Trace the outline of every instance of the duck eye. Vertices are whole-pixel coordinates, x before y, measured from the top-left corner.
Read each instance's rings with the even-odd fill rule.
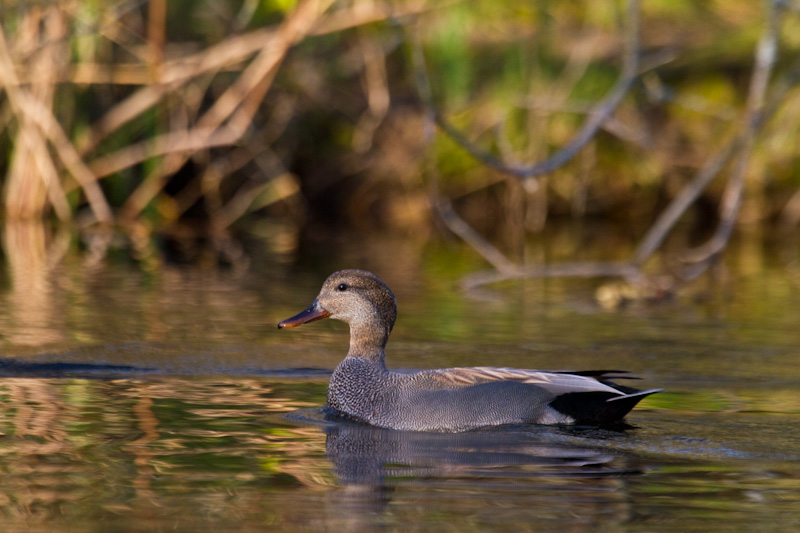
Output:
[[[343,283],[342,283],[338,285],[337,290],[341,291],[345,291],[348,287],[347,284]]]

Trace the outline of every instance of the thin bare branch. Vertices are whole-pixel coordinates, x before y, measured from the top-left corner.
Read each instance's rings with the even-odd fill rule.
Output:
[[[50,110],[34,99],[21,92],[17,103],[23,112],[35,121],[42,131],[46,133],[63,164],[83,189],[90,206],[98,221],[110,224],[113,220],[113,214],[98,183],[96,177],[83,161],[56,119]]]
[[[760,39],[756,49],[754,70],[750,81],[745,118],[745,127],[742,138],[742,145],[738,152],[734,167],[724,192],[720,208],[720,223],[714,235],[705,243],[689,253],[689,260],[696,263],[709,263],[724,250],[731,236],[742,202],[746,174],[756,134],[764,123],[765,97],[772,71],[777,59],[781,17],[787,6],[785,0],[770,0],[767,4],[767,19]]]
[[[236,142],[240,136],[238,132],[226,127],[207,130],[197,129],[172,132],[154,137],[145,141],[127,146],[107,156],[96,158],[89,163],[89,167],[97,178],[102,178],[140,163],[148,159],[174,153],[189,153],[220,146],[227,146]]]
[[[437,212],[450,230],[471,246],[498,271],[507,275],[512,275],[517,272],[518,268],[515,264],[508,260],[502,253],[489,243],[456,213],[451,204],[447,199],[439,197],[436,206]]]
[[[392,3],[364,2],[357,2],[350,8],[338,10],[329,14],[320,21],[309,34],[314,35],[324,35],[339,32],[356,27],[380,21],[394,19],[396,20],[418,15],[436,10],[441,10],[463,2],[465,0],[450,0],[452,1],[439,2],[429,5],[423,2],[410,2],[406,5],[399,6]]]
[[[504,254],[492,245],[459,216],[448,199],[442,197],[439,191],[438,171],[434,164],[429,160],[427,165],[431,202],[434,209],[448,229],[465,241],[498,271],[510,275],[518,269],[515,264],[507,259]],[[412,47],[412,61],[417,80],[418,89],[424,100],[430,96],[430,87],[425,80],[419,79],[427,69],[418,34],[411,35]],[[425,137],[428,145],[431,144],[435,128],[435,119],[432,108],[427,107],[423,123],[425,127]]]
[[[389,110],[391,101],[386,68],[384,51],[378,42],[370,37],[365,31],[360,31],[359,36],[359,48],[363,57],[364,69],[362,80],[362,84],[367,97],[368,108],[363,112],[354,129],[352,144],[357,153],[366,153],[372,146],[375,132],[383,121]]]
[[[197,54],[164,64],[162,70],[161,83],[143,87],[116,105],[95,123],[89,135],[76,143],[81,154],[86,154],[95,148],[106,136],[151,108],[166,95],[174,91],[193,78],[239,63],[257,51],[263,49],[266,43],[272,43],[273,28],[254,30],[246,35],[232,37]]]
[[[299,183],[296,177],[289,173],[274,177],[268,182],[241,188],[232,199],[227,202],[219,211],[214,218],[214,226],[217,231],[228,227],[245,214],[257,203],[262,207],[285,199],[299,192]],[[258,202],[259,198],[263,201]]]
[[[533,265],[508,271],[485,271],[468,275],[461,281],[461,287],[466,290],[471,290],[483,285],[516,279],[535,278],[578,277],[620,277],[630,279],[636,279],[639,275],[639,269],[627,262],[566,262],[552,265]]]
[[[212,132],[228,120],[232,129],[242,136],[249,125],[259,103],[270,86],[279,67],[290,48],[307,34],[322,14],[331,4],[333,0],[305,0],[299,4],[275,32],[256,57],[231,87],[217,99],[211,107],[197,122],[195,131]],[[186,160],[188,156],[173,153],[131,194],[123,207],[123,218],[129,220],[138,215],[163,187],[164,177],[177,170]]]
[[[639,75],[639,0],[628,0],[623,62],[623,67],[616,83],[603,100],[597,104],[575,136],[562,148],[546,159],[529,166],[512,166],[494,155],[481,149],[452,124],[436,106],[432,97],[427,71],[417,71],[415,76],[419,93],[423,102],[431,113],[440,129],[450,137],[474,158],[495,169],[524,180],[529,180],[551,172],[571,160],[596,134],[605,121],[609,119],[627,94]]]
[[[741,205],[748,162],[756,136],[800,77],[800,67],[796,68],[777,84],[768,102],[766,96],[772,71],[776,61],[781,17],[786,4],[781,0],[772,0],[769,5],[767,21],[756,51],[756,58],[741,132],[718,151],[680,192],[661,214],[640,243],[629,262],[611,263],[569,263],[521,268],[508,272],[483,272],[465,278],[463,286],[470,289],[485,284],[514,278],[588,276],[619,276],[635,282],[641,279],[641,267],[661,245],[667,234],[710,182],[719,174],[728,162],[735,157],[735,164],[724,194],[721,206],[720,223],[715,234],[688,259],[692,263],[686,267],[681,275],[682,280],[690,280],[702,274],[727,245]]]
[[[421,99],[425,103],[428,118],[475,158],[496,169],[525,180],[551,172],[571,159],[586,145],[609,118],[627,93],[638,75],[639,39],[639,8],[637,0],[630,0],[628,4],[628,16],[623,70],[617,83],[604,100],[588,113],[588,117],[582,128],[570,142],[550,158],[527,168],[512,167],[494,156],[479,149],[444,118],[434,103],[421,43],[416,35],[410,37],[416,86]],[[574,263],[551,266],[520,267],[509,260],[457,214],[450,202],[439,195],[435,168],[430,173],[433,204],[446,226],[471,246],[494,267],[495,271],[479,273],[465,278],[461,286],[466,289],[472,289],[478,286],[503,280],[532,277],[596,276],[613,276],[636,277],[639,271],[629,263]]]
[[[740,149],[744,141],[743,136],[738,136],[732,141],[727,143],[710,161],[706,163],[689,183],[684,186],[661,213],[637,247],[632,257],[632,263],[640,266],[644,264],[661,245],[669,232],[687,210],[719,173],[732,156]]]

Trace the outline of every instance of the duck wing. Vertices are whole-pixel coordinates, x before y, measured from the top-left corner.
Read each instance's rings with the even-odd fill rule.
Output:
[[[535,395],[556,411],[568,416],[577,424],[602,425],[618,422],[646,396],[660,391],[660,389],[640,390],[615,383],[612,379],[638,379],[624,371],[614,370],[597,370],[574,372],[559,371],[555,372],[497,367],[473,367],[469,368],[451,368],[424,372],[439,388],[443,385],[452,390],[463,390],[476,386],[494,388],[496,393],[502,393],[511,383],[533,385],[530,394]]]
[[[624,392],[619,389],[617,385],[610,381],[610,377],[618,377],[619,371],[554,372],[498,367],[465,367],[463,368],[452,368],[429,371],[431,375],[435,380],[452,388],[463,387],[485,383],[509,381],[522,383],[535,384],[556,394],[561,394],[571,392],[587,392],[591,391],[611,393],[617,395]]]

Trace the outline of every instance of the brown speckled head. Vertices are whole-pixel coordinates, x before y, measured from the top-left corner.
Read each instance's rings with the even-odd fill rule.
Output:
[[[349,323],[351,332],[350,354],[369,357],[383,357],[383,350],[394,325],[397,313],[396,299],[389,287],[377,276],[365,270],[349,269],[335,272],[326,279],[315,302],[303,312],[278,324],[278,328],[291,327],[328,317]]]

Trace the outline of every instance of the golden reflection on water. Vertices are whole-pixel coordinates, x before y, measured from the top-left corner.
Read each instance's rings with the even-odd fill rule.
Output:
[[[0,489],[0,516],[13,517],[26,523],[44,523],[49,519],[82,516],[128,516],[140,525],[164,516],[163,509],[171,509],[189,522],[199,518],[226,519],[213,514],[235,511],[247,515],[261,515],[265,487],[309,488],[316,491],[332,485],[328,463],[324,457],[324,436],[319,430],[280,424],[280,414],[312,404],[280,393],[274,385],[255,379],[201,381],[180,379],[99,381],[13,378],[0,382],[0,468],[4,481]]]
[[[263,313],[264,299],[276,300],[277,296],[259,287],[254,289],[246,287],[247,275],[236,271],[189,269],[166,265],[153,272],[140,269],[131,263],[89,260],[63,255],[70,244],[71,234],[53,234],[40,222],[9,222],[3,227],[3,243],[7,284],[0,293],[0,336],[4,357],[17,358],[41,355],[45,351],[62,351],[77,347],[96,346],[102,343],[147,342],[171,342],[177,345],[188,338],[203,347],[213,343],[256,339],[262,336],[268,319]],[[284,312],[276,310],[276,317]]]
[[[500,516],[513,522],[532,504],[549,507],[553,515],[569,507],[594,523],[611,514],[614,524],[630,516],[626,475],[636,468],[615,453],[544,440],[529,433],[419,434],[380,430],[356,425],[290,424],[282,415],[322,404],[323,386],[311,397],[297,383],[251,378],[177,378],[104,380],[17,378],[0,382],[0,468],[5,482],[0,487],[0,516],[14,517],[5,524],[45,524],[57,518],[67,531],[88,519],[106,523],[159,528],[174,521],[183,527],[204,523],[250,525],[270,523],[324,528],[345,526],[364,531],[381,522],[414,523],[421,508],[432,523],[443,524],[462,513],[482,524]],[[404,484],[408,485],[403,495],[394,493]],[[515,501],[525,494],[528,504]],[[431,488],[424,480],[437,480]]]
[[[625,527],[667,512],[673,525],[726,512],[741,513],[744,520],[770,512],[774,504],[794,510],[800,503],[792,488],[796,485],[796,469],[774,462],[723,462],[722,457],[729,452],[761,453],[731,442],[730,427],[741,427],[742,432],[765,431],[755,413],[711,412],[689,432],[674,411],[639,412],[637,418],[644,427],[626,432],[538,427],[503,428],[459,434],[431,434],[383,430],[349,423],[322,421],[317,408],[324,402],[325,386],[320,382],[243,376],[161,377],[145,379],[5,378],[0,383],[0,524],[7,529],[51,526],[60,531],[81,531],[88,522],[107,529],[139,530],[215,528],[240,530],[264,527],[362,530],[409,525],[520,528],[531,521],[579,531]],[[772,427],[775,452],[790,449],[776,441],[794,439],[779,427]],[[708,458],[700,462],[677,459],[689,455]]]
[[[4,225],[3,243],[10,277],[9,308],[12,313],[12,326],[8,332],[10,340],[17,344],[34,346],[62,340],[64,336],[54,324],[58,317],[54,310],[53,294],[51,288],[50,269],[55,261],[59,247],[49,244],[44,224],[41,220],[21,221],[7,220]]]

